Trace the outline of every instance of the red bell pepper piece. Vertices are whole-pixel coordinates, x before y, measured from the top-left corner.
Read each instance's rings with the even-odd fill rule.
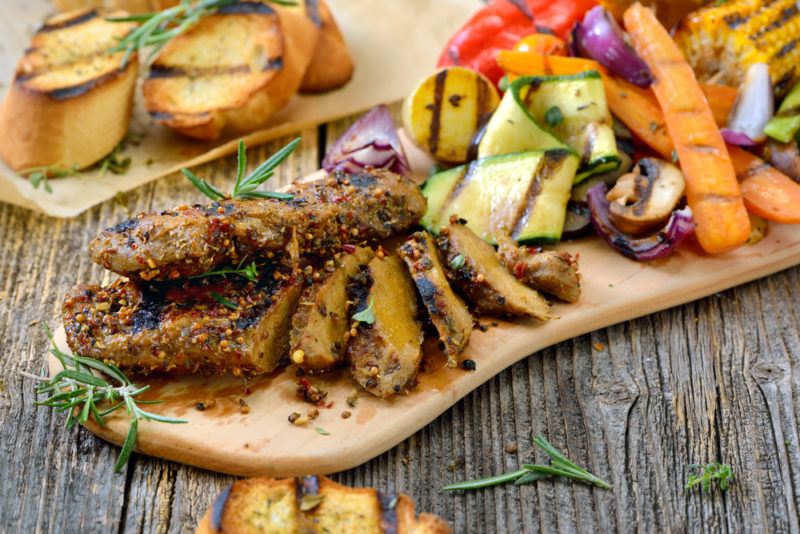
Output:
[[[504,74],[495,59],[498,51],[512,49],[521,38],[531,34],[552,32],[562,39],[566,39],[570,30],[575,22],[581,20],[585,12],[596,4],[596,0],[494,0],[477,12],[448,42],[439,59],[438,66],[460,65],[480,72],[497,84]]]

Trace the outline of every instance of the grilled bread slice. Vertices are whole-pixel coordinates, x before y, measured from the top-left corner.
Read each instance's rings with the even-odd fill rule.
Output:
[[[421,361],[423,333],[417,318],[417,299],[414,284],[406,268],[398,257],[390,255],[383,258],[376,257],[353,278],[353,283],[349,289],[351,298],[355,304],[353,319],[358,320],[356,335],[349,340],[347,351],[352,373],[357,381],[372,394],[384,398],[401,393],[413,384]]]
[[[347,288],[350,277],[358,273],[361,266],[367,264],[374,256],[373,250],[365,247],[359,247],[351,254],[347,254],[336,260],[337,266],[325,279],[306,288],[300,298],[298,309],[292,318],[292,328],[290,342],[290,351],[293,361],[310,372],[328,370],[338,365],[344,360],[347,337],[350,327]]]
[[[416,517],[413,499],[404,494],[387,494],[373,488],[351,488],[336,483],[324,477],[308,476],[302,478],[281,480],[261,478],[240,480],[221,492],[215,499],[198,526],[195,534],[298,534],[302,533],[379,534],[390,532],[401,534],[447,534],[453,532],[446,522],[434,515],[424,513]]]
[[[445,264],[451,280],[478,312],[496,316],[528,316],[543,320],[550,319],[549,304],[538,292],[524,285],[505,269],[498,258],[493,247],[480,238],[464,224],[452,224],[443,229],[437,242],[443,254]]]
[[[238,133],[251,131],[264,125],[274,113],[284,107],[299,88],[317,43],[319,30],[306,15],[303,6],[284,6],[256,1],[239,1],[222,7],[216,12],[201,19],[195,26],[166,44],[157,57],[143,86],[146,108],[154,120],[187,136],[207,140],[217,139],[223,132]]]
[[[160,11],[178,3],[180,0],[53,0],[53,3],[60,12],[70,11],[75,9],[90,8],[110,10],[123,10],[133,14]]]
[[[454,293],[450,286],[440,260],[433,236],[424,230],[412,235],[397,251],[407,265],[431,320],[437,331],[450,367],[456,367],[458,357],[468,344],[473,327],[474,321],[462,299]]]
[[[577,258],[564,251],[541,251],[537,252],[533,249],[519,246],[509,238],[500,238],[498,242],[498,256],[507,269],[523,283],[534,289],[555,297],[563,301],[572,303],[577,302],[580,296],[580,278]]]
[[[205,374],[256,374],[273,371],[288,355],[290,320],[295,310],[302,287],[301,281],[288,277],[276,282],[272,273],[262,272],[261,281],[256,283],[237,278],[206,278],[166,284],[139,284],[121,279],[106,288],[94,285],[81,285],[70,289],[63,307],[63,320],[70,348],[79,354],[101,360],[110,361],[122,369],[138,374],[158,373],[187,374],[201,372]]]
[[[315,49],[313,57],[302,81],[301,92],[314,93],[329,91],[343,86],[351,79],[354,69],[354,64],[345,41],[329,7],[325,0],[306,0],[307,14],[320,30],[319,40]]]
[[[36,32],[29,47],[17,67],[14,79],[0,109],[0,155],[11,168],[18,171],[33,167],[46,166],[85,168],[103,158],[121,141],[127,131],[132,109],[138,66],[135,56],[122,66],[123,53],[107,54],[108,49],[134,28],[135,24],[107,22],[96,10],[78,10],[51,17]],[[116,12],[112,15],[122,15],[126,13]]]

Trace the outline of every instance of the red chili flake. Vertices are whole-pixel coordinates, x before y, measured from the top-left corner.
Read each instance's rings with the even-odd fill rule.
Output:
[[[351,254],[355,252],[356,248],[354,245],[349,244],[345,244],[342,248],[345,253]]]
[[[513,272],[515,276],[519,279],[523,279],[525,272],[525,267],[524,263],[520,262],[518,262],[514,265],[513,270]]]

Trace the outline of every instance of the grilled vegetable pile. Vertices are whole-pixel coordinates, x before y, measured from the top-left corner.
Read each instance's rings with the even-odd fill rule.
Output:
[[[511,239],[530,244],[546,244],[587,234],[590,227],[614,249],[633,260],[646,261],[669,256],[693,235],[707,254],[720,254],[754,242],[751,226],[754,216],[782,224],[800,221],[800,155],[795,138],[800,130],[800,85],[795,67],[800,14],[794,0],[765,3],[740,0],[704,7],[684,17],[674,39],[652,10],[637,3],[610,1],[586,9],[573,19],[570,31],[553,33],[539,26],[538,14],[546,21],[546,10],[529,3],[508,2],[530,16],[536,31],[494,53],[495,63],[487,66],[486,60],[469,65],[482,70],[472,76],[492,75],[498,66],[506,74],[498,85],[505,93],[483,127],[476,119],[465,127],[448,112],[448,101],[439,101],[435,118],[425,109],[406,119],[411,138],[437,160],[441,168],[422,187],[429,204],[423,223],[434,234],[452,217],[465,219],[467,226],[492,245]],[[437,132],[463,131],[461,141],[471,134],[473,140],[459,158],[442,158],[418,132],[434,119]],[[688,11],[660,0],[658,15],[671,26]],[[450,74],[445,68],[434,76],[443,79]],[[446,94],[457,97],[456,88]]]

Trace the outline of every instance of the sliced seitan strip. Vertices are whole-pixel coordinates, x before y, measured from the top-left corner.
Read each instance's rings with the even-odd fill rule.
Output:
[[[347,351],[352,373],[356,380],[372,394],[385,398],[402,392],[413,384],[421,361],[423,333],[417,318],[417,300],[414,284],[407,270],[398,257],[390,255],[383,258],[376,257],[353,278],[349,290],[351,298],[355,303],[353,319],[358,321],[356,335],[348,342]]]
[[[511,273],[526,285],[534,289],[555,297],[563,301],[573,303],[580,298],[580,278],[577,258],[566,252],[556,251],[537,251],[528,247],[518,246],[510,239],[504,239],[499,241],[498,254],[501,261]]]
[[[450,367],[456,367],[458,357],[467,345],[474,325],[474,320],[462,299],[454,293],[449,284],[432,236],[426,230],[414,233],[397,251],[408,266],[419,293],[433,324],[437,331]]]
[[[348,299],[347,288],[350,277],[359,273],[359,267],[368,263],[375,256],[371,248],[359,247],[351,254],[342,255],[334,271],[323,280],[306,288],[300,298],[300,304],[292,319],[290,350],[293,361],[308,371],[322,371],[331,369],[344,361],[346,336],[350,328],[350,316],[347,304]]]
[[[452,224],[442,230],[438,243],[452,281],[478,312],[496,316],[530,316],[542,320],[548,320],[551,316],[548,302],[537,292],[523,284],[507,271],[498,258],[493,247],[484,241],[463,224]]]

